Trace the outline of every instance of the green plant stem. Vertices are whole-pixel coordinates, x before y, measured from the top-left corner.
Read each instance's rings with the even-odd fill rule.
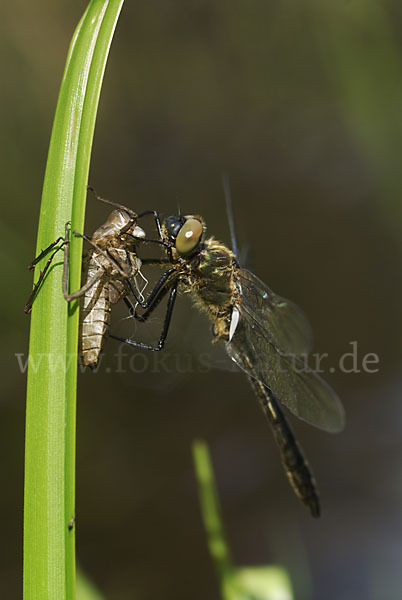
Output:
[[[227,543],[221,516],[219,502],[213,470],[207,444],[202,441],[195,441],[193,444],[193,456],[197,478],[201,510],[208,541],[210,553],[214,561],[216,569],[222,583],[225,579],[232,571],[232,566],[229,548]]]
[[[24,599],[29,600],[69,600],[75,597],[75,528],[68,528],[75,516],[75,427],[78,325],[78,304],[74,301],[69,307],[62,294],[62,260],[55,260],[34,303],[32,313],[28,373],[26,429],[24,535]],[[38,233],[37,254],[63,233],[65,221],[72,221],[72,228],[83,231],[86,191],[93,135],[100,91],[110,45],[123,0],[92,0],[78,25],[71,44],[60,91],[52,133],[45,176]],[[77,289],[80,284],[82,239],[74,238],[71,245],[70,289]],[[34,279],[38,279],[38,268]]]

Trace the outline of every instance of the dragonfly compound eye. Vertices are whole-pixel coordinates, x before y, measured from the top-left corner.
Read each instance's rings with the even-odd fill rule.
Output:
[[[196,248],[200,241],[203,231],[203,226],[201,222],[197,219],[193,218],[188,218],[185,222],[178,233],[176,240],[176,248],[179,254],[187,254]]]
[[[165,219],[164,224],[164,230],[166,235],[170,241],[175,242],[177,236],[179,232],[185,221],[184,219],[176,216],[170,216]]]

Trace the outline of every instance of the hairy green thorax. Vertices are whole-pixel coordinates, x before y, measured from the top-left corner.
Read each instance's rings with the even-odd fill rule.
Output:
[[[214,333],[219,338],[228,339],[232,307],[240,301],[240,296],[236,283],[236,271],[233,267],[235,258],[233,252],[220,242],[211,237],[204,242],[204,246],[194,260],[194,266],[195,276],[193,282],[193,297],[196,304],[200,309],[207,313],[214,325]]]

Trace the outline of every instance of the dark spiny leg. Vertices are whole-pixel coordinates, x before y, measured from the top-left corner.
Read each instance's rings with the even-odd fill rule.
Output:
[[[158,240],[146,238],[141,238],[134,236],[130,234],[126,234],[134,240],[138,242],[147,243],[152,243],[157,244],[163,247],[169,255],[169,262],[172,263],[176,263],[180,262],[181,258],[174,258],[172,249],[173,247],[171,243],[164,240]]]
[[[316,518],[320,516],[320,503],[315,480],[311,470],[295,437],[283,414],[275,397],[271,391],[258,380],[249,376],[249,380],[256,394],[260,401],[266,416],[271,425],[275,440],[279,448],[283,465],[289,480],[296,494],[310,510],[312,516]]]
[[[137,242],[142,242],[148,244],[158,244],[159,246],[163,246],[164,248],[169,249],[171,245],[167,242],[162,241],[164,240],[154,240],[151,238],[141,238],[131,234],[132,233],[128,233],[127,236],[132,238]]]
[[[170,261],[173,263],[178,261],[173,257],[172,244],[167,241],[163,238],[161,222],[158,212],[154,210],[148,210],[139,214],[137,218],[139,219],[145,216],[149,215],[153,215],[155,222],[159,238],[159,240],[147,239],[142,239],[142,241],[150,243],[158,243],[164,246],[169,255]]]
[[[27,315],[31,312],[33,302],[44,279],[46,274],[49,269],[54,257],[61,248],[66,244],[65,239],[62,244],[52,253],[45,266],[43,270],[40,271],[40,275],[25,306],[24,310]],[[32,262],[29,268],[33,270],[38,261],[49,252],[51,248],[52,248],[64,238],[60,237],[55,241],[49,247],[42,251],[38,257]]]
[[[37,263],[53,248],[61,241],[65,242],[64,237],[60,236],[53,242],[35,258],[32,262],[28,267],[29,271],[33,271]],[[62,245],[58,250],[64,245],[62,243]]]
[[[168,301],[167,308],[162,330],[159,341],[157,346],[153,346],[143,343],[124,338],[122,338],[112,335],[110,337],[119,341],[133,346],[152,351],[159,351],[163,349],[166,339],[169,328],[170,323],[176,297],[177,291],[177,282],[171,290],[170,295]]]
[[[169,259],[165,258],[147,258],[145,259],[141,259],[141,263],[144,265],[155,265],[170,264],[171,262]]]
[[[164,240],[157,240],[149,238],[142,238],[135,236],[131,234],[127,234],[127,236],[133,239],[134,241],[144,243],[153,243],[163,247],[169,254],[171,263],[179,262],[179,259],[174,259],[173,255],[172,254],[172,244]]]
[[[135,236],[131,234],[127,234],[129,235],[127,236],[132,238],[136,241],[146,243],[154,243],[165,247],[169,247],[169,243],[162,241],[164,240],[155,239],[140,237]]]
[[[176,268],[172,268],[167,270],[161,277],[155,285],[150,294],[145,302],[141,301],[129,278],[127,281],[130,291],[138,304],[144,309],[148,309],[156,300],[159,294],[164,287],[167,283],[170,277],[176,273]]]
[[[136,313],[136,307],[127,296],[123,299],[125,303],[129,309],[131,315],[136,319],[141,322],[145,322],[152,313],[160,303],[161,301],[166,295],[169,290],[169,286],[165,286],[167,287],[163,288],[153,303],[141,316]]]
[[[147,215],[153,215],[154,217],[155,223],[160,240],[163,240],[161,222],[158,212],[154,210],[147,210],[139,214],[137,218],[139,219]]]

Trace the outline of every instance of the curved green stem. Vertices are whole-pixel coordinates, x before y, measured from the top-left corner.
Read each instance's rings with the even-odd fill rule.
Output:
[[[26,431],[24,536],[24,598],[31,600],[71,600],[75,595],[75,526],[71,527],[75,514],[75,427],[78,325],[78,306],[75,301],[69,307],[62,296],[62,261],[57,259],[47,275],[33,306],[31,326],[28,373]],[[37,252],[46,247],[63,232],[66,221],[72,221],[73,228],[83,231],[87,182],[94,129],[100,91],[109,49],[123,0],[92,0],[78,25],[71,44],[60,91],[52,133],[44,183],[38,233]],[[82,241],[78,236],[71,242],[70,289],[77,289],[80,285]]]

